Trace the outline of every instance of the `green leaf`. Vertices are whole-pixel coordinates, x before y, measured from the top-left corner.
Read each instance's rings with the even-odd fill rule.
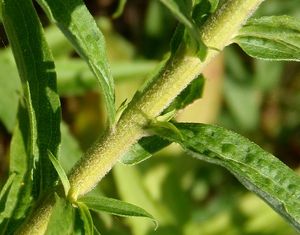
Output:
[[[76,202],[76,204],[78,207],[79,212],[80,216],[81,219],[84,225],[84,234],[87,235],[93,235],[94,233],[94,227],[93,222],[89,209],[84,203],[80,202]]]
[[[58,26],[72,44],[80,56],[86,61],[101,85],[106,105],[108,115],[108,119],[111,125],[115,122],[115,108],[114,85],[106,54],[104,38],[96,23],[82,0],[38,0],[38,2],[47,14],[50,20]]]
[[[205,81],[203,75],[201,74],[188,85],[175,99],[164,111],[163,113],[165,113],[169,112],[173,110],[179,110],[184,108],[190,104],[191,104],[196,100],[202,97],[204,86]]]
[[[1,76],[0,83],[0,119],[5,126],[8,131],[12,132],[16,123],[17,112],[18,106],[18,101],[20,97],[21,84],[18,78],[18,74],[13,59],[9,50],[1,50],[0,59],[0,78]]]
[[[29,169],[33,166],[37,168],[33,171],[33,176],[36,195],[37,196],[52,186],[58,176],[47,155],[48,149],[56,156],[60,140],[60,121],[61,113],[59,97],[56,92],[56,75],[54,69],[54,64],[51,53],[45,40],[42,27],[31,1],[29,0],[20,1],[16,0],[3,0],[3,10],[2,8],[4,26],[15,58],[22,84],[24,101],[28,114],[27,124],[28,129],[26,145],[26,150],[22,154],[32,158]]]
[[[3,200],[3,199],[9,190],[11,186],[16,175],[15,173],[12,173],[8,178],[1,190],[0,195],[0,208],[3,208],[3,203],[7,200]]]
[[[192,1],[190,0],[160,0],[172,13],[177,19],[180,22],[184,25],[189,29],[193,29],[194,27],[194,22],[193,22],[191,17],[192,7]]]
[[[74,225],[74,209],[70,202],[63,198],[61,198],[57,195],[55,195],[55,204],[52,210],[52,212],[47,228],[45,235],[69,234],[72,234]]]
[[[152,155],[170,144],[170,142],[163,139],[157,136],[148,136],[150,137],[145,137],[138,141],[138,143],[134,144],[129,150],[120,160],[121,162],[125,164],[134,165],[139,163],[151,157]]]
[[[55,169],[58,174],[63,186],[65,192],[65,196],[67,196],[70,188],[70,183],[66,174],[64,170],[60,164],[57,158],[49,151],[48,150],[48,155]]]
[[[201,40],[199,31],[200,25],[196,24],[192,16],[193,8],[193,0],[160,0],[172,13],[176,18],[179,22],[183,24],[187,30],[189,37],[185,36],[184,31],[183,33],[182,27],[178,27],[172,40],[171,47],[173,53],[175,49],[177,49],[180,41],[184,41],[199,57],[202,61],[205,59],[207,52],[207,48],[205,44]]]
[[[223,166],[236,176],[244,186],[258,195],[263,199],[276,211],[286,219],[292,225],[300,232],[300,177],[283,163],[272,155],[266,152],[258,146],[247,139],[237,134],[217,126],[202,124],[191,124],[179,123],[174,125],[181,131],[182,138],[175,133],[166,129],[157,130],[157,133],[162,137],[181,144],[184,148],[194,156],[199,159]]]
[[[33,169],[33,159],[28,155],[27,150],[27,146],[29,135],[29,126],[28,113],[21,102],[19,106],[18,117],[18,122],[14,131],[11,143],[10,150],[10,167],[9,171],[11,175],[13,174],[15,175],[11,184],[8,189],[1,198],[1,204],[0,223],[2,223],[4,219],[7,219],[7,223],[22,219],[27,211],[27,209],[31,206],[33,181],[32,179],[31,172]],[[9,225],[5,228],[12,230],[15,228]]]
[[[1,223],[0,230],[0,235],[5,234],[5,231],[7,227],[8,222],[7,215],[5,217],[5,211],[7,214],[7,207],[6,203],[8,199],[9,200],[8,196],[10,195],[10,190],[13,184],[13,181],[16,175],[15,173],[12,173],[9,177],[1,190],[0,195],[0,225]]]
[[[219,2],[219,0],[200,0],[199,3],[196,4],[193,10],[192,17],[196,24],[199,26],[203,25],[210,15],[215,12],[218,6]]]
[[[89,209],[100,212],[106,212],[115,215],[129,217],[135,216],[136,217],[145,217],[150,219],[154,221],[157,227],[157,223],[155,220],[153,216],[143,209],[135,205],[122,201],[116,199],[98,196],[99,197],[83,197],[79,199],[82,202],[86,204]]]
[[[300,26],[299,19],[294,18],[289,16],[270,16],[256,19],[249,20],[245,26],[243,26],[238,35],[234,38],[234,42],[240,45],[241,48],[249,55],[253,57],[261,59],[274,60],[285,60],[300,61]]]
[[[127,2],[127,0],[120,0],[118,1],[118,5],[117,9],[113,15],[113,18],[117,18],[121,16],[124,10],[124,8]]]

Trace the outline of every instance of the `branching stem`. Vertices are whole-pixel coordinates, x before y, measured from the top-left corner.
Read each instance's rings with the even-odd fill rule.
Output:
[[[122,155],[135,143],[146,134],[143,128],[148,121],[144,114],[151,118],[157,117],[170,102],[195,78],[202,72],[204,67],[218,54],[218,51],[210,49],[205,60],[201,61],[196,57],[191,55],[181,46],[173,57],[172,56],[161,71],[147,86],[138,97],[134,98],[127,108],[114,129],[104,135],[85,155],[76,165],[71,172],[69,176],[71,187],[69,194],[70,200],[75,200],[79,197],[90,191],[111,169]],[[221,51],[226,46],[230,44],[233,38],[243,24],[256,9],[263,0],[227,0],[207,22],[201,30],[201,37],[205,44],[210,48],[216,48]],[[44,224],[48,222],[46,218],[50,214],[49,211],[54,201],[49,200],[50,205],[42,205],[48,210],[37,210],[27,222],[26,228],[30,228],[30,224],[34,227],[42,219]],[[34,234],[27,230],[21,234]],[[45,232],[40,230],[40,235]],[[43,215],[44,212],[48,214]]]

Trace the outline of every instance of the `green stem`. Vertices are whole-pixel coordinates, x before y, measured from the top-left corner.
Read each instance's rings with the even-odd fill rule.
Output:
[[[102,137],[85,155],[76,165],[69,176],[71,187],[69,194],[70,200],[75,200],[80,196],[90,191],[106,174],[116,163],[121,156],[135,143],[146,134],[143,128],[149,120],[145,117],[154,118],[160,114],[163,110],[190,82],[202,72],[204,67],[218,54],[217,50],[209,50],[208,54],[205,61],[201,62],[198,58],[190,55],[181,47],[176,54],[170,59],[159,74],[144,90],[141,95],[132,101],[118,123],[115,128]],[[201,31],[201,36],[205,44],[211,48],[216,48],[220,51],[229,44],[242,25],[256,9],[263,0],[227,0],[207,22]],[[29,222],[38,224],[39,217],[45,221],[48,214],[48,210],[45,211],[45,216],[39,215],[44,212],[43,210],[38,210],[33,218]],[[32,234],[29,232],[21,234]],[[48,208],[46,204],[42,206]],[[44,234],[42,230],[40,234]]]
[[[210,49],[205,61],[201,62],[197,57],[184,54],[185,50],[180,49],[168,62],[159,74],[146,88],[137,100],[134,99],[120,120],[115,130],[109,133],[86,154],[72,171],[70,175],[71,188],[70,195],[75,201],[78,196],[83,195],[92,189],[105,175],[125,152],[145,134],[143,128],[147,123],[144,113],[150,118],[155,118],[188,84],[202,72],[204,68],[218,52]],[[205,44],[212,48],[222,49],[229,44],[242,25],[255,10],[263,0],[227,0],[220,8],[208,21],[201,31],[201,36]]]
[[[55,204],[55,199],[54,194],[50,194],[49,197],[45,198],[45,200],[39,202],[36,209],[31,212],[32,213],[29,217],[24,223],[19,230],[16,231],[16,234],[23,235],[39,235],[44,234],[47,229],[47,227],[51,214],[53,208]]]

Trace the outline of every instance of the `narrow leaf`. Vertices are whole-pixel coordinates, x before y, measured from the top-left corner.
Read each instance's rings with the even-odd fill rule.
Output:
[[[0,195],[0,208],[3,208],[2,203],[3,203],[2,200],[4,196],[9,190],[11,186],[16,175],[15,173],[12,173],[8,178],[1,190]]]
[[[18,117],[18,122],[14,131],[11,143],[10,150],[10,166],[9,173],[15,175],[11,184],[8,189],[1,198],[1,202],[0,225],[6,218],[6,223],[12,222],[20,219],[24,217],[29,207],[31,206],[33,181],[32,179],[31,172],[33,169],[33,159],[28,155],[27,150],[27,146],[29,135],[29,126],[28,113],[21,102],[19,106]],[[14,227],[9,225],[5,227],[13,231]],[[3,230],[4,234],[9,232]]]
[[[175,99],[164,111],[163,113],[165,113],[169,112],[173,110],[179,110],[184,108],[190,104],[191,104],[196,100],[202,97],[204,86],[205,81],[203,75],[201,74],[188,85]]]
[[[269,16],[256,19],[249,20],[246,25],[242,28],[237,36],[234,40],[235,43],[239,44],[242,49],[248,54],[253,57],[261,59],[274,60],[287,60],[300,61],[300,20],[289,16]]]
[[[65,193],[66,197],[67,196],[70,188],[70,183],[66,174],[64,170],[55,156],[49,151],[48,150],[48,155],[54,167],[58,174],[63,186]]]
[[[94,227],[93,222],[89,209],[85,204],[81,202],[77,202],[76,204],[77,204],[79,211],[80,217],[83,222],[84,226],[84,234],[87,235],[93,235],[94,233]]]
[[[67,200],[56,195],[55,196],[55,204],[53,210],[52,208],[52,213],[49,221],[47,229],[45,234],[47,235],[68,234],[72,234],[73,230],[74,218],[74,209],[71,204],[71,203],[67,201]]]
[[[247,139],[237,134],[217,126],[201,124],[188,124],[180,123],[174,124],[181,132],[182,138],[175,133],[165,129],[157,130],[157,133],[168,140],[180,143],[189,152],[193,154],[196,158],[223,166],[236,176],[244,186],[258,195],[268,203],[271,207],[285,218],[292,225],[300,232],[300,177],[283,163],[272,155],[266,152],[258,146]]]
[[[154,221],[157,227],[157,223],[153,217],[153,216],[143,209],[135,205],[126,202],[111,198],[103,197],[97,196],[99,197],[86,197],[80,198],[80,201],[86,204],[89,208],[89,209],[94,210],[100,212],[105,212],[116,215],[120,216],[131,217],[133,216],[138,217],[143,217],[148,218]]]
[[[6,50],[1,50],[0,59],[0,78],[1,76],[0,83],[0,121],[4,124],[6,128],[9,132],[13,132],[13,130],[16,124],[17,111],[18,107],[18,103],[20,96],[21,85],[18,76],[17,69],[15,68],[15,64],[9,50],[5,49]]]
[[[192,16],[193,8],[193,0],[160,0],[172,13],[178,21],[184,25],[187,30],[189,37],[184,37],[184,31],[180,27],[180,25],[176,31],[171,44],[172,52],[177,48],[179,41],[183,41],[188,44],[189,47],[192,48],[201,60],[205,59],[207,52],[207,48],[205,44],[201,40],[199,31],[200,25],[196,24]]]
[[[192,29],[194,26],[194,24],[191,18],[192,6],[192,1],[188,0],[187,1],[181,0],[160,0],[172,13],[177,19],[180,22],[186,26],[187,28]]]
[[[101,85],[106,104],[107,111],[110,124],[113,124],[115,119],[115,108],[114,85],[113,80],[106,55],[104,38],[96,23],[82,0],[37,0],[48,16],[50,20],[58,26],[72,44],[80,56],[86,61]]]
[[[47,155],[47,149],[56,155],[60,141],[60,120],[61,114],[59,97],[56,92],[56,75],[54,69],[54,64],[51,53],[45,40],[42,27],[32,3],[30,0],[25,0],[21,1],[15,0],[3,0],[3,10],[2,8],[4,26],[15,58],[22,84],[25,107],[27,111],[28,119],[27,127],[30,131],[26,132],[28,140],[24,141],[26,148],[22,155],[26,155],[31,158],[30,167],[37,166],[33,173],[36,196],[37,196],[49,187],[51,187],[58,176]]]
[[[148,136],[150,137],[145,137],[138,141],[138,143],[134,144],[126,154],[122,157],[120,161],[125,164],[134,165],[139,163],[151,157],[152,155],[170,144],[170,142],[161,138],[157,136]]]

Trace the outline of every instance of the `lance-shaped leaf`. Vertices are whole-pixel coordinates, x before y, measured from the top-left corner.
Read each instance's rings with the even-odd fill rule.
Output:
[[[163,113],[165,113],[169,112],[173,110],[180,110],[191,104],[196,100],[202,97],[205,81],[204,76],[201,74],[189,84],[174,100],[164,111]]]
[[[129,149],[126,153],[120,160],[122,163],[132,165],[137,164],[151,157],[155,153],[171,144],[170,142],[157,136],[148,136],[150,137],[145,137],[140,140]],[[184,108],[198,99],[202,97],[204,86],[205,81],[203,75],[200,75],[188,85],[163,112],[164,114],[175,110],[179,110]]]
[[[47,155],[47,149],[56,155],[60,141],[60,120],[61,114],[59,97],[56,92],[56,75],[54,69],[54,64],[51,53],[45,40],[42,27],[32,3],[30,0],[19,1],[17,0],[3,0],[2,11],[4,27],[10,43],[15,59],[22,84],[23,92],[23,101],[20,107],[19,125],[20,130],[16,138],[18,142],[24,144],[19,147],[14,146],[18,151],[19,156],[12,154],[12,160],[20,170],[16,170],[21,177],[28,177],[28,180],[22,181],[27,189],[31,184],[35,186],[34,190],[35,194],[31,196],[37,197],[53,184],[57,177],[57,175]],[[20,198],[19,204],[23,201],[25,206],[29,206],[26,196]],[[24,165],[22,167],[15,157],[23,159]],[[10,172],[15,172],[12,167]],[[37,166],[39,166],[35,169],[31,169]],[[28,182],[30,180],[34,182]]]
[[[95,21],[89,12],[82,0],[37,0],[48,16],[50,20],[58,26],[72,44],[78,53],[88,64],[101,85],[106,104],[110,124],[113,124],[115,119],[114,88],[113,80],[106,55],[105,44],[104,38]]]
[[[64,170],[60,164],[57,158],[49,151],[48,150],[48,154],[49,158],[58,174],[62,184],[65,192],[65,196],[67,196],[70,188],[70,183],[66,174]]]
[[[14,128],[16,124],[16,120],[18,107],[18,101],[20,97],[20,92],[21,88],[20,83],[18,76],[17,70],[10,51],[8,50],[1,50],[0,57],[0,78],[1,76],[0,83],[0,119],[1,121],[9,132],[12,133]]]
[[[254,19],[249,20],[245,26],[243,26],[238,35],[234,38],[234,42],[240,45],[241,48],[248,54],[253,57],[262,59],[273,60],[287,60],[300,61],[300,20],[289,16],[271,16],[269,17],[265,17]]]
[[[190,153],[197,158],[202,160],[220,165],[224,167],[234,174],[244,186],[258,195],[268,203],[271,207],[285,218],[292,225],[300,232],[300,177],[283,163],[272,155],[266,152],[258,146],[244,137],[220,127],[211,125],[201,124],[178,123],[174,124],[181,133],[181,136],[169,129],[160,129],[156,128],[156,132],[162,137],[180,144]]]
[[[1,190],[0,195],[0,209],[1,207],[0,216],[0,225],[5,224],[4,220],[10,217],[10,212],[8,211],[12,211],[13,208],[13,206],[12,205],[9,209],[8,207],[7,200],[9,200],[9,196],[10,190],[13,184],[14,178],[16,177],[16,173],[12,173],[9,177],[4,185]],[[0,234],[2,234],[4,233],[6,229],[6,225],[4,226],[0,226]],[[10,209],[11,207],[12,209]]]
[[[94,226],[92,218],[88,207],[82,202],[76,202],[76,204],[78,207],[79,212],[82,223],[83,221],[83,226],[84,234],[87,235],[93,235],[94,233]]]
[[[138,141],[138,143],[134,144],[129,150],[120,160],[121,162],[125,164],[134,165],[139,163],[149,158],[155,153],[171,144],[170,143],[170,142],[161,138],[157,136],[148,136],[150,137],[145,137]]]
[[[79,201],[84,203],[89,209],[100,212],[104,212],[119,216],[132,217],[132,216],[137,217],[143,217],[148,218],[155,222],[155,223],[157,227],[157,223],[153,216],[143,209],[135,205],[122,201],[116,199],[99,196],[95,197],[84,197],[79,199]]]
[[[13,233],[15,228],[14,226],[10,226],[10,223],[23,218],[31,204],[32,198],[32,191],[33,183],[31,175],[31,171],[33,170],[33,160],[28,154],[26,145],[28,142],[30,125],[29,127],[29,116],[27,111],[21,102],[19,106],[18,117],[18,122],[13,133],[10,149],[10,169],[9,169],[11,176],[8,180],[6,184],[8,188],[3,188],[1,194],[1,199],[0,203],[2,211],[0,213],[0,224],[5,223],[2,221],[6,220],[7,226],[0,228],[1,234]],[[13,181],[10,184],[9,181]]]

